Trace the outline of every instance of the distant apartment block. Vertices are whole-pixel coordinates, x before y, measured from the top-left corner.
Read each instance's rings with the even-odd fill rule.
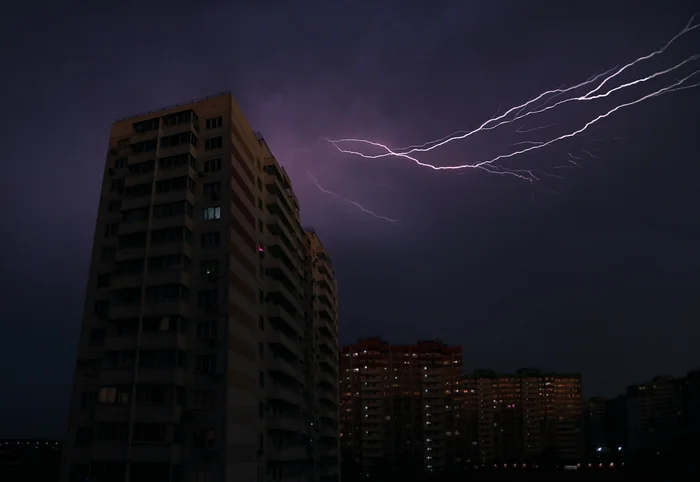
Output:
[[[379,339],[366,339],[342,348],[341,355],[341,445],[343,454],[366,469],[382,464],[400,465],[415,465],[427,471],[442,471],[455,464],[459,439],[457,413],[455,409],[456,385],[461,380],[463,371],[461,347],[448,346],[438,341],[421,341],[414,345],[392,345]]]
[[[498,374],[492,371],[480,370],[464,378],[462,388],[463,398],[460,409],[462,414],[462,431],[465,435],[467,452],[464,457],[470,465],[486,465],[494,463],[526,463],[548,457],[564,460],[579,460],[583,456],[584,442],[582,419],[581,379],[579,374],[547,373],[532,369],[523,369],[511,374]]]
[[[335,481],[339,479],[338,419],[338,341],[337,290],[332,263],[317,234],[300,226],[299,205],[286,172],[278,163],[261,134],[251,129],[230,93],[225,93],[119,120],[112,125],[101,190],[66,444],[64,448],[61,481],[168,482]]]

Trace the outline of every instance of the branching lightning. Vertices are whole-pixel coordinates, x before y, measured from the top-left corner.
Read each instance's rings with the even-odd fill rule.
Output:
[[[583,82],[567,87],[563,86],[543,92],[530,100],[498,114],[500,107],[494,115],[475,129],[456,131],[446,136],[423,143],[393,149],[382,143],[368,139],[354,138],[343,138],[334,140],[324,137],[318,140],[328,142],[341,153],[350,154],[367,159],[394,157],[408,160],[418,166],[438,171],[462,171],[468,169],[478,169],[494,174],[511,176],[531,182],[539,181],[541,176],[560,178],[556,175],[539,169],[509,168],[500,165],[499,161],[509,160],[553,145],[577,136],[584,136],[589,132],[603,127],[600,122],[621,110],[668,93],[682,91],[700,86],[700,68],[685,75],[678,75],[680,69],[700,59],[700,54],[692,55],[668,68],[613,86],[612,82],[632,68],[666,52],[679,38],[699,28],[700,24],[695,24],[696,15],[693,15],[684,28],[659,49],[621,66],[616,66],[599,74],[593,75]],[[509,144],[517,149],[490,158],[457,165],[434,165],[419,159],[414,155],[432,151],[455,141],[463,140],[479,133],[493,130],[505,125],[510,125],[529,117],[556,110],[569,103],[594,101],[610,97],[632,87],[642,85],[670,74],[674,81],[630,101],[620,102],[589,120],[577,128],[572,128],[562,134],[552,135],[535,140],[525,140]],[[323,188],[312,174],[308,173],[320,191],[342,200],[377,218],[392,222],[398,221],[377,214],[365,208],[358,203]],[[514,131],[519,134],[547,132],[565,123],[557,122],[528,128],[522,125]],[[564,165],[556,166],[551,169],[581,169],[581,163],[585,158],[565,152],[568,156]],[[359,151],[359,147],[351,148],[352,144],[370,146],[382,151],[378,154],[370,154]],[[603,159],[591,150],[578,149],[590,159]],[[575,94],[585,88],[588,92]],[[625,139],[616,137],[612,140]]]
[[[393,149],[382,143],[366,139],[348,138],[333,140],[326,138],[337,150],[343,153],[356,155],[368,159],[374,159],[392,156],[407,159],[419,166],[436,170],[446,170],[481,169],[493,174],[511,175],[526,180],[538,180],[531,170],[515,170],[496,165],[497,161],[512,158],[582,134],[595,127],[597,123],[620,110],[664,94],[697,87],[700,83],[687,84],[687,82],[700,73],[700,69],[680,78],[671,84],[639,97],[635,100],[619,104],[589,121],[579,128],[546,140],[520,142],[515,145],[529,144],[528,147],[480,161],[450,166],[440,166],[421,161],[410,154],[432,151],[454,141],[465,139],[475,134],[497,128],[531,116],[555,109],[566,103],[592,101],[608,97],[622,90],[644,83],[673,72],[690,63],[700,59],[700,54],[691,56],[671,67],[625,83],[602,92],[603,87],[632,67],[663,53],[680,37],[698,28],[700,24],[694,24],[695,14],[685,27],[661,48],[620,67],[615,67],[570,87],[548,90],[528,101],[489,119],[477,128],[470,131],[458,131],[447,136],[418,145],[413,145],[402,148]],[[343,148],[341,145],[352,143],[370,145],[385,151],[379,154],[366,154],[357,150]],[[553,99],[591,85],[591,89],[583,95],[566,97],[548,106]],[[556,123],[530,129],[519,128],[516,132],[523,133],[553,127]],[[542,101],[535,109],[528,110],[534,103]]]
[[[347,198],[332,191],[323,188],[320,184],[315,176],[309,172],[306,173],[312,180],[318,189],[322,192],[333,196],[360,209],[361,211],[366,213],[376,218],[394,223],[398,223],[400,221],[384,216],[380,215],[364,207],[360,204]]]

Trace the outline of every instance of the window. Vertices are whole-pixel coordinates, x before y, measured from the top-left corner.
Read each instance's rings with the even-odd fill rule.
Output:
[[[129,369],[133,368],[134,364],[135,353],[132,351],[111,351],[113,352],[108,352],[106,361],[107,363],[107,368],[116,369]]]
[[[152,183],[143,183],[130,186],[124,189],[125,195],[128,197],[135,197],[151,195],[152,189]]]
[[[264,373],[263,371],[259,371],[259,383],[260,387],[265,387],[265,378]]]
[[[258,189],[262,190],[262,182],[260,178],[258,176],[257,181],[257,185]]]
[[[149,207],[144,207],[140,208],[133,209],[122,211],[122,222],[133,222],[142,221],[147,219],[149,215]]]
[[[122,157],[115,160],[114,167],[116,169],[118,169],[126,167],[127,163],[127,159],[126,157]]]
[[[260,342],[258,345],[259,345],[258,352],[259,350],[259,358],[264,360],[265,354],[264,344]]]
[[[76,431],[75,442],[75,446],[83,446],[90,445],[94,438],[94,431],[92,427],[79,427]]]
[[[152,139],[140,142],[131,145],[132,151],[134,153],[142,153],[154,151],[156,150],[158,144],[156,139]]]
[[[154,159],[149,161],[141,162],[142,163],[129,164],[127,167],[130,172],[134,174],[144,173],[148,173],[154,171],[155,163]]]
[[[263,220],[258,220],[258,228],[260,233],[264,233],[264,225],[262,221]]]
[[[206,321],[197,323],[196,328],[196,332],[197,338],[216,338],[217,334],[217,325],[215,321]]]
[[[188,228],[182,227],[177,227],[173,228],[169,228],[151,231],[151,242],[154,244],[174,242],[183,242],[191,243],[192,232]]]
[[[164,169],[168,169],[178,167],[184,165],[188,165],[195,169],[196,165],[196,159],[192,155],[188,153],[187,153],[161,158],[158,160],[159,168]]]
[[[216,391],[212,390],[200,390],[194,392],[193,403],[193,408],[197,410],[211,410],[215,409],[216,405]]]
[[[222,116],[219,116],[207,119],[206,118],[205,124],[205,128],[208,129],[213,129],[221,127],[223,123],[223,119]]]
[[[208,260],[200,262],[200,276],[207,278],[215,277],[219,275],[219,264],[218,260]]]
[[[116,236],[118,232],[118,228],[119,224],[117,223],[106,223],[105,226],[104,231],[104,235],[105,237],[109,237]]]
[[[84,410],[88,410],[92,409],[96,406],[97,402],[97,392],[91,391],[82,393],[82,407]]]
[[[214,429],[210,428],[198,428],[194,430],[193,447],[200,449],[213,449],[215,445]]]
[[[110,285],[111,279],[111,275],[108,273],[102,273],[104,274],[99,274],[97,280],[97,287],[99,288],[103,287],[107,287]]]
[[[216,355],[208,355],[195,355],[195,372],[202,374],[212,374],[216,373],[216,361]]]
[[[259,197],[257,200],[257,205],[259,210],[263,211],[263,204],[261,199]]]
[[[221,207],[219,206],[214,206],[216,207],[212,207],[206,208],[204,210],[204,220],[217,220],[221,218]]]
[[[191,132],[184,132],[182,133],[174,134],[160,139],[160,147],[163,148],[172,147],[188,143],[195,147],[196,147],[197,143],[197,138],[195,134]]]
[[[154,257],[149,258],[148,263],[149,271],[176,270],[189,269],[190,263],[190,259],[186,255],[180,254],[173,254],[175,255],[170,255]]]
[[[91,331],[90,338],[90,344],[93,345],[99,345],[104,343],[106,336],[106,330],[104,329],[94,329]]]
[[[108,404],[125,405],[129,403],[130,399],[130,386],[108,386],[100,388],[98,399],[99,403],[104,404]]]
[[[205,150],[210,150],[222,148],[223,142],[223,137],[219,136],[219,137],[210,138],[205,140]]]
[[[261,304],[265,302],[265,295],[263,291],[261,290],[259,290],[259,301]]]
[[[218,290],[214,289],[215,290],[207,290],[199,291],[198,296],[198,306],[206,308],[215,308],[218,303]]]
[[[101,252],[101,261],[104,262],[109,262],[114,260],[116,253],[116,248],[115,248],[109,247],[111,248],[103,248]]]
[[[108,212],[111,213],[118,213],[120,210],[121,206],[121,202],[120,200],[116,200],[114,201],[110,201],[108,204]]]
[[[192,480],[194,482],[213,482],[214,479],[212,471],[208,470],[194,470]]]
[[[222,166],[222,160],[219,158],[215,159],[211,159],[204,162],[204,172],[208,173],[209,172],[213,172],[221,170]]]
[[[175,300],[179,299],[186,300],[188,296],[189,292],[188,288],[179,284],[170,284],[166,285],[147,286],[146,290],[146,299],[149,301],[160,301]]]
[[[211,183],[207,183],[203,184],[203,195],[208,197],[214,195],[220,195],[221,193],[221,182],[209,182]]]
[[[186,189],[187,188],[190,192],[194,192],[195,188],[195,181],[188,176],[182,176],[180,177],[172,178],[159,181],[156,182],[156,192],[162,193]]]
[[[162,442],[166,441],[167,433],[167,427],[165,424],[151,423],[134,423],[133,442]]]
[[[201,239],[201,247],[203,248],[219,246],[221,242],[221,233],[217,231],[215,232],[211,232],[202,234]]]
[[[193,209],[192,205],[189,201],[183,200],[170,203],[155,205],[153,208],[153,216],[156,218],[160,218],[184,214],[191,217]]]
[[[160,124],[160,118],[156,118],[133,123],[133,128],[135,132],[142,133],[158,129]]]
[[[105,300],[99,300],[94,303],[94,313],[99,317],[103,317],[107,316],[108,306],[109,306],[109,302]]]
[[[259,316],[259,329],[262,331],[266,330],[265,329],[265,320],[263,316]]]

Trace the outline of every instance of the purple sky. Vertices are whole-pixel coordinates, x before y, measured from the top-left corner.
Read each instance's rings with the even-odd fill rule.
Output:
[[[692,1],[342,1],[247,1],[248,7],[226,7],[227,2],[121,2],[113,6],[70,1],[45,8],[15,1],[0,19],[5,183],[2,193],[6,214],[1,265],[2,283],[0,363],[6,396],[0,402],[0,436],[63,436],[109,124],[116,118],[225,90],[232,90],[256,130],[262,131],[279,160],[289,171],[302,206],[303,224],[313,226],[333,254],[340,287],[342,343],[375,334],[397,343],[436,337],[465,347],[466,367],[511,370],[525,366],[583,372],[586,395],[616,393],[626,385],[664,373],[679,374],[697,365],[700,236],[698,221],[700,161],[700,88],[666,95],[616,113],[590,133],[510,160],[505,167],[545,169],[566,164],[567,152],[582,158],[583,169],[566,170],[564,178],[532,183],[480,171],[436,172],[397,158],[367,160],[337,152],[326,142],[307,153],[294,150],[315,145],[319,136],[369,138],[395,146],[419,143],[480,124],[490,116],[563,84],[570,85],[659,48],[683,27],[693,13]],[[423,158],[439,165],[465,164],[517,149],[510,145],[523,140],[540,140],[574,129],[595,115],[675,80],[676,74],[598,103],[579,103],[455,143]],[[667,53],[625,74],[622,83],[667,67],[700,50],[700,28],[677,42]],[[400,223],[383,222],[317,189],[305,172],[311,171],[325,189],[332,190]],[[559,126],[525,135],[514,131],[554,123]],[[593,150],[602,160],[586,157],[581,150]]]

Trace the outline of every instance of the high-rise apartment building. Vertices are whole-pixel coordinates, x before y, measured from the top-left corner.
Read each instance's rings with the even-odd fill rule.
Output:
[[[537,370],[524,369],[512,374],[500,374],[485,370],[476,371],[465,379],[463,386],[464,399],[461,406],[463,417],[470,423],[464,429],[468,442],[468,460],[476,465],[495,463],[524,463],[547,455],[564,460],[579,460],[583,456],[584,442],[582,419],[582,395],[580,374],[543,373]]]
[[[316,235],[300,227],[299,206],[287,174],[274,157],[262,136],[251,129],[230,93],[225,93],[119,120],[112,126],[100,199],[70,415],[69,430],[63,457],[61,481],[142,482],[312,481],[339,480],[337,371],[338,365],[336,286],[329,258]]]
[[[415,464],[428,471],[441,471],[456,463],[458,432],[454,397],[459,396],[456,386],[463,376],[461,347],[447,346],[438,341],[423,341],[413,345],[392,345],[378,339],[366,339],[342,348],[340,381],[341,385],[341,446],[344,454],[367,470],[382,463],[396,467]]]

